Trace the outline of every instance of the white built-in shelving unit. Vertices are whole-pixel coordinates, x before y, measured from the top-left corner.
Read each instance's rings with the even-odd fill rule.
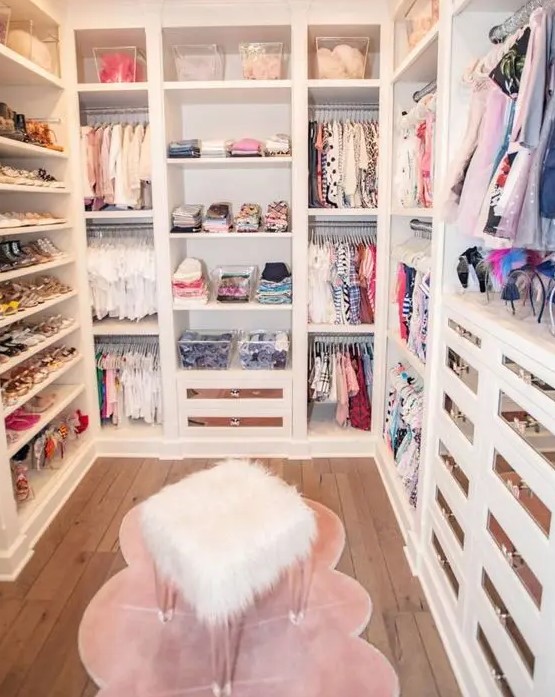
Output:
[[[396,3],[260,2],[222,0],[216,4],[198,1],[70,3],[66,16],[46,9],[47,0],[18,0],[18,12],[61,25],[61,77],[51,75],[0,45],[0,77],[5,101],[29,115],[58,118],[57,137],[66,147],[62,155],[0,138],[0,162],[36,163],[66,182],[66,190],[51,190],[0,184],[0,204],[14,210],[50,210],[68,221],[58,226],[0,231],[1,238],[50,234],[69,255],[48,270],[73,287],[72,292],[16,315],[20,319],[60,312],[77,321],[49,344],[63,341],[79,349],[80,357],[31,394],[56,386],[56,402],[17,445],[5,445],[0,469],[0,577],[13,578],[29,558],[36,541],[96,456],[132,456],[172,458],[242,454],[302,459],[314,456],[374,456],[404,537],[409,563],[421,580],[464,697],[548,697],[555,682],[549,623],[555,615],[555,542],[550,533],[555,501],[553,469],[555,445],[553,339],[543,327],[513,319],[493,302],[487,306],[473,294],[460,295],[454,270],[458,254],[472,242],[441,220],[441,184],[447,177],[449,162],[464,131],[469,97],[459,78],[470,61],[489,50],[488,30],[520,6],[520,0],[441,0],[439,23],[409,50],[405,20],[413,0]],[[307,125],[312,104],[378,104],[380,131],[380,189],[377,209],[309,209]],[[310,226],[319,221],[376,221],[378,242],[377,313],[374,324],[351,327],[308,324],[307,252]],[[147,109],[152,132],[153,210],[83,212],[79,128],[84,110]],[[142,321],[91,320],[86,275],[86,225],[93,223],[152,223],[158,284],[158,314]],[[160,427],[131,423],[122,428],[101,425],[97,412],[94,336],[158,336],[162,363],[164,422]],[[374,339],[373,431],[366,433],[336,426],[332,404],[307,405],[308,348],[312,335],[364,334]],[[185,255],[201,258],[209,270],[226,263],[262,266],[268,261],[285,261],[293,269],[294,299],[291,307],[198,305],[174,310],[170,276]],[[178,366],[177,339],[185,329],[286,329],[292,333],[290,366],[285,371],[242,371],[234,360],[228,371],[184,371]],[[395,164],[401,136],[395,127],[401,112],[411,107],[413,94],[433,79],[438,79],[434,209],[402,208],[395,191]],[[400,337],[392,297],[397,262],[391,250],[412,237],[411,218],[432,221],[432,288],[427,363],[414,356]],[[399,362],[424,385],[425,409],[418,505],[411,507],[383,435],[390,368]],[[171,211],[177,204],[230,200],[235,210],[245,201],[267,202],[285,198],[291,205],[290,232],[283,234],[170,234]],[[18,508],[12,496],[9,460],[18,447],[66,409],[86,409],[91,419],[89,431],[57,469],[31,474],[35,498]],[[167,143],[178,138],[267,137],[279,131],[292,134],[292,156],[280,158],[175,161],[167,157]],[[371,48],[367,74],[360,80],[319,80],[314,75],[314,41],[317,36],[368,36]],[[104,85],[95,81],[93,47],[137,45],[146,53],[148,72],[145,83]],[[189,43],[217,43],[227,55],[223,81],[177,82],[170,47]],[[249,40],[283,42],[286,58],[282,80],[243,81],[237,44]],[[525,411],[539,428],[517,431],[511,414]],[[20,364],[17,357],[0,366],[2,373]],[[3,278],[33,277],[33,268]],[[453,372],[453,353],[466,370]],[[0,328],[9,326],[14,318],[2,317]]]

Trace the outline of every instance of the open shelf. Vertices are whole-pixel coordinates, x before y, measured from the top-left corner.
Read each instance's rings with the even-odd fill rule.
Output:
[[[12,358],[4,363],[0,363],[0,374],[6,373],[44,350],[55,344],[74,332],[79,329],[80,325],[76,322],[69,327],[60,331],[52,336],[47,338],[43,341],[35,346],[31,347],[26,351]]]
[[[3,85],[26,86],[42,86],[53,87],[60,90],[64,87],[61,78],[45,70],[41,67],[2,44],[0,44],[0,73]]]
[[[422,218],[433,218],[434,214],[434,209],[432,208],[415,207],[409,208],[393,208],[391,215],[399,217]]]
[[[219,239],[217,240],[228,239],[241,239],[245,241],[255,239],[274,239],[278,240],[292,238],[293,232],[277,233],[267,232],[261,231],[263,232],[245,233],[230,232],[226,233],[170,233],[170,239],[181,239],[202,240]]]
[[[8,450],[8,458],[12,457],[25,445],[30,441],[49,423],[54,419],[77,397],[84,391],[84,385],[56,385],[56,399],[54,405],[40,415],[40,420],[31,428],[22,432],[20,438],[15,442],[9,445]]]
[[[393,82],[405,81],[406,82],[429,82],[437,77],[438,55],[438,40],[439,28],[437,23],[409,53],[401,62],[394,72],[393,77]]]
[[[372,432],[364,431],[350,427],[343,427],[338,424],[335,419],[335,414],[337,405],[333,403],[322,403],[311,405],[308,423],[308,434],[309,440],[326,441],[324,440],[339,441],[372,441],[374,438]]]
[[[388,330],[388,337],[393,346],[395,346],[402,355],[405,361],[409,363],[412,368],[416,371],[421,378],[425,377],[426,366],[424,362],[419,359],[416,355],[411,352],[406,343],[401,337],[397,331],[393,330]]]
[[[273,305],[269,304],[261,304],[253,301],[246,303],[222,303],[212,300],[205,304],[192,304],[186,307],[174,307],[174,312],[204,312],[208,311],[225,312],[245,311],[272,312],[280,311],[285,312],[292,312],[292,304]]]
[[[76,290],[60,295],[36,306],[27,309],[5,317],[0,320],[0,328],[2,328],[10,325],[17,321],[24,320],[38,313],[49,309],[59,304],[60,303],[75,297],[77,294]]]
[[[93,332],[95,336],[135,335],[140,336],[157,335],[159,332],[158,320],[157,316],[152,316],[139,321],[125,320],[121,320],[110,318],[99,320],[95,320],[93,324]]]
[[[349,325],[323,324],[314,324],[308,323],[308,330],[310,334],[336,334],[340,335],[347,334],[351,334],[355,335],[362,334],[373,334],[375,330],[375,325],[371,324]]]
[[[331,208],[309,208],[308,211],[310,217],[341,218],[364,217],[376,217],[379,212],[379,208],[341,208],[337,209]]]
[[[105,107],[108,112],[110,108],[139,108],[148,106],[148,88],[147,83],[82,83],[77,86],[80,104],[81,108],[96,108]]]
[[[149,210],[123,210],[101,211],[89,211],[85,212],[85,220],[102,221],[134,219],[152,219],[153,215],[153,212],[150,208]]]
[[[21,185],[0,183],[0,193],[4,192],[8,193],[39,194],[67,194],[71,193],[69,189],[65,187],[61,188],[56,188],[48,186],[40,187],[42,186]]]
[[[49,374],[48,378],[37,384],[27,393],[20,398],[15,404],[9,405],[5,405],[3,411],[3,416],[7,417],[30,400],[35,396],[51,385],[79,363],[83,357],[79,355],[75,358],[65,363],[57,370]]]
[[[243,103],[289,103],[291,96],[292,80],[226,80],[177,82],[164,82],[164,89],[168,94],[180,96],[189,103],[213,104],[230,103],[234,104]]]
[[[308,89],[309,99],[311,103],[318,104],[335,101],[349,103],[368,103],[379,102],[380,89],[380,81],[376,79],[327,80],[312,79],[308,81]]]
[[[191,158],[167,158],[168,165],[176,167],[183,167],[202,168],[200,167],[215,168],[225,167],[229,168],[248,167],[258,168],[268,168],[284,166],[290,166],[293,160],[291,156],[278,156],[272,157],[236,157],[214,158],[209,157]]]
[[[6,137],[0,136],[0,157],[16,157],[20,159],[29,158],[35,158],[40,159],[44,158],[67,159],[68,157],[67,153],[54,150],[35,144],[22,142]]]
[[[37,273],[44,273],[52,271],[52,270],[72,263],[75,261],[75,257],[71,255],[66,255],[61,258],[46,263],[33,265],[28,267],[18,268],[11,271],[4,272],[0,272],[0,283],[16,279],[25,276]]]
[[[29,234],[39,234],[56,232],[70,229],[72,225],[66,223],[55,225],[38,225],[20,226],[8,228],[0,228],[0,237],[5,236],[17,236]]]

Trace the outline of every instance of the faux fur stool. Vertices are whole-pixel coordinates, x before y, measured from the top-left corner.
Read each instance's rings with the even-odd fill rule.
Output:
[[[268,592],[288,573],[291,591],[290,621],[295,625],[302,621],[308,597],[311,576],[309,564],[317,527],[314,512],[305,504],[297,491],[259,465],[245,460],[226,460],[211,469],[198,472],[163,490],[146,501],[142,507],[142,527],[144,539],[155,566],[160,621],[166,622],[172,620],[177,592],[191,605],[200,620],[211,629],[213,672],[213,691],[216,696],[231,694],[234,667],[239,647],[241,621],[244,614],[255,602],[256,597]]]

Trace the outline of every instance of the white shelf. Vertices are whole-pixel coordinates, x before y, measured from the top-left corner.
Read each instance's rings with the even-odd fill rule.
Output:
[[[291,98],[291,80],[216,80],[212,81],[164,82],[164,89],[167,93],[186,98],[188,103],[258,103],[288,103]]]
[[[178,307],[173,308],[175,312],[204,312],[208,311],[225,312],[247,311],[270,312],[283,311],[290,312],[292,309],[292,304],[272,305],[266,305],[253,301],[246,303],[222,303],[212,300],[205,304],[192,304],[186,308]]]
[[[89,211],[85,212],[85,219],[88,220],[107,221],[114,220],[141,219],[152,219],[153,215],[152,209],[147,210],[107,211]]]
[[[323,324],[314,324],[308,323],[308,329],[309,333],[316,334],[320,333],[341,335],[346,334],[351,334],[355,335],[362,334],[373,334],[375,330],[375,325],[371,324],[349,325]]]
[[[55,232],[68,229],[72,226],[66,222],[61,224],[45,225],[39,225],[19,226],[8,228],[0,228],[0,237],[5,236],[17,236],[29,234],[38,234]]]
[[[77,330],[80,326],[76,321],[72,326],[62,330],[26,351],[16,356],[15,356],[5,363],[0,363],[0,374],[6,373],[37,354],[63,339]]]
[[[439,28],[437,23],[409,53],[400,64],[394,72],[393,77],[393,82],[429,82],[437,77],[438,53],[438,38]]]
[[[48,186],[41,187],[41,186],[20,185],[0,183],[0,192],[21,193],[28,194],[26,193],[39,194],[67,194],[71,193],[69,189],[65,187],[61,188],[56,188]]]
[[[84,385],[57,385],[55,389],[56,391],[56,399],[54,405],[40,415],[40,420],[31,428],[25,431],[21,432],[21,436],[16,442],[9,445],[8,450],[8,458],[12,457],[50,422],[54,419],[77,397],[84,391]]]
[[[96,320],[93,324],[93,332],[95,336],[140,335],[158,335],[159,329],[157,316],[146,318],[140,321],[111,319]]]
[[[413,207],[411,208],[394,208],[391,215],[399,217],[422,218],[433,218],[434,214],[434,208]]]
[[[53,74],[45,70],[28,59],[20,55],[3,44],[0,44],[0,73],[2,81],[2,85],[32,86],[53,87],[61,90],[63,86],[62,80]]]
[[[388,338],[392,343],[401,353],[405,359],[423,380],[425,376],[426,364],[410,351],[406,343],[397,332],[393,330],[388,330]]]
[[[189,158],[167,158],[167,165],[180,168],[200,168],[204,167],[209,168],[239,168],[237,167],[267,168],[287,166],[291,165],[293,160],[292,156],[267,156],[263,157],[211,157]]]
[[[379,456],[378,458],[380,474],[403,535],[406,541],[409,531],[414,529],[416,521],[416,511],[410,505],[407,494],[398,475],[395,461],[391,452],[383,440],[379,440],[378,449]]]
[[[61,152],[37,145],[23,142],[0,136],[0,157],[27,158],[35,158],[40,159],[44,158],[67,159],[68,157],[67,152]]]
[[[147,83],[141,83],[84,83],[78,84],[77,89],[81,108],[105,108],[108,114],[110,108],[133,108],[148,107],[148,87]]]
[[[340,218],[375,217],[379,214],[379,208],[341,208],[337,209],[329,208],[309,208],[308,213],[310,217]]]
[[[403,20],[414,4],[414,0],[397,0],[394,9],[394,16],[393,14],[395,20]]]
[[[308,82],[308,89],[309,99],[313,104],[318,104],[335,101],[349,103],[358,103],[362,102],[367,103],[379,102],[380,88],[380,80],[376,79],[349,79],[345,80],[311,79]]]
[[[8,406],[4,406],[3,411],[4,418],[8,416],[29,401],[35,396],[47,388],[73,368],[82,360],[82,356],[78,355],[76,358],[63,364],[60,369],[49,374],[48,378],[34,386],[28,393],[24,395],[14,404]]]
[[[67,255],[62,258],[54,260],[50,262],[15,269],[11,271],[4,272],[0,272],[0,283],[8,281],[25,276],[37,273],[45,273],[57,268],[73,263],[75,261],[75,257],[71,255]]]
[[[219,385],[224,377],[230,380],[237,381],[238,385],[245,386],[245,380],[250,380],[258,386],[279,385],[289,384],[292,379],[292,370],[290,366],[285,369],[265,370],[248,370],[241,367],[238,355],[234,354],[231,360],[229,368],[222,370],[190,369],[178,368],[178,379],[184,380],[186,384],[191,384],[191,382],[200,379],[207,384]]]
[[[0,328],[2,328],[10,325],[17,321],[24,320],[38,313],[49,309],[63,302],[75,297],[77,294],[76,290],[60,295],[36,306],[8,316],[0,320]]]
[[[189,239],[194,240],[227,239],[242,239],[246,241],[254,239],[288,239],[292,238],[292,232],[278,233],[266,232],[244,233],[231,232],[225,233],[176,233],[170,232],[170,239]]]

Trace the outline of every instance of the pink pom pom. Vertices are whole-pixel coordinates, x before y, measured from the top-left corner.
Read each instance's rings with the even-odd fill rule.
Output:
[[[120,83],[135,82],[136,78],[136,62],[135,58],[127,53],[107,53],[102,56],[102,64],[99,75],[101,83]]]

